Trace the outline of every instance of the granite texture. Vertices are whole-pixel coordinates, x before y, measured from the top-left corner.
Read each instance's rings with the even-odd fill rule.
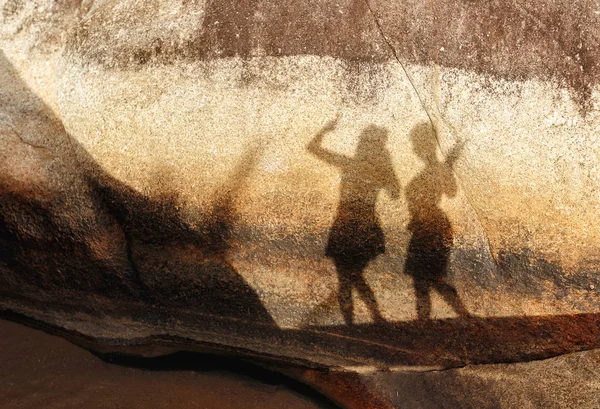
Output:
[[[546,0],[538,5],[499,2],[445,1],[436,3],[360,1],[132,1],[6,1],[0,6],[0,308],[35,320],[102,351],[154,354],[184,349],[232,354],[276,365],[297,365],[319,371],[330,370],[364,383],[362,397],[371,391],[397,406],[386,385],[410,371],[444,370],[443,374],[469,374],[464,365],[506,364],[507,370],[535,374],[516,364],[599,347],[598,217],[600,213],[598,167],[598,14],[595,3]],[[428,383],[451,385],[449,378],[425,375]],[[523,395],[522,402],[543,402]],[[573,407],[594,407],[582,400]],[[488,368],[475,366],[478,377]],[[513,401],[498,399],[503,408]]]

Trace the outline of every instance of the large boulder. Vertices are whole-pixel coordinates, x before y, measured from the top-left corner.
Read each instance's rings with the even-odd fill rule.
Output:
[[[148,353],[139,345],[153,344],[152,354],[184,349],[234,354],[273,363],[350,372],[441,368],[534,360],[599,347],[598,256],[598,142],[598,15],[591,1],[577,4],[548,0],[538,6],[449,0],[432,4],[367,1],[151,1],[115,0],[47,3],[10,0],[2,3],[0,78],[0,307],[66,331],[97,350]]]

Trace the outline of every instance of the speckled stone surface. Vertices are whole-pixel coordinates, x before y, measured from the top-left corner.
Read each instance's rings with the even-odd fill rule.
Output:
[[[297,1],[138,1],[28,2],[0,1],[0,307],[90,341],[99,349],[133,350],[148,343],[161,352],[180,349],[223,351],[256,359],[364,374],[378,371],[435,370],[466,365],[523,362],[599,347],[598,247],[599,181],[598,41],[596,4],[546,0],[538,5],[448,1],[435,3],[361,1],[325,2]]]

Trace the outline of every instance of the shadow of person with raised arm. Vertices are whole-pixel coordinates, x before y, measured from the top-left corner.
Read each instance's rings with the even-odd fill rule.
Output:
[[[413,277],[418,319],[429,319],[431,311],[430,290],[435,289],[459,316],[470,316],[454,287],[447,282],[448,261],[453,242],[453,229],[448,217],[439,206],[442,196],[454,197],[457,192],[457,185],[452,169],[463,148],[463,143],[456,144],[443,162],[438,161],[436,154],[436,140],[431,127],[428,123],[420,123],[411,130],[410,137],[414,153],[425,163],[425,168],[406,186],[406,195],[410,217],[408,229],[411,233],[405,266],[405,273]]]
[[[393,169],[390,154],[386,147],[388,133],[386,129],[372,125],[365,128],[360,135],[356,153],[352,158],[325,149],[321,146],[324,136],[335,129],[339,117],[324,126],[308,145],[307,150],[321,160],[340,169],[341,173],[340,198],[336,216],[330,231],[325,255],[334,261],[338,277],[338,301],[342,314],[347,325],[353,325],[353,312],[352,289],[356,289],[368,308],[374,321],[380,323],[385,321],[379,310],[374,293],[363,277],[363,273],[368,263],[379,255],[385,252],[385,239],[376,210],[376,202],[380,190],[385,189],[394,200],[399,197],[400,186]]]

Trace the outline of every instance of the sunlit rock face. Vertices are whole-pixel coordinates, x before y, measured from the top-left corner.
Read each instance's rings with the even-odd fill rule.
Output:
[[[174,348],[212,349],[315,366],[346,368],[450,367],[473,363],[516,362],[598,347],[598,221],[600,182],[598,178],[598,12],[594,3],[549,1],[536,5],[450,1],[436,3],[365,1],[104,1],[29,6],[16,1],[4,2],[1,69],[0,226],[2,306],[59,327],[119,345],[156,339]]]

